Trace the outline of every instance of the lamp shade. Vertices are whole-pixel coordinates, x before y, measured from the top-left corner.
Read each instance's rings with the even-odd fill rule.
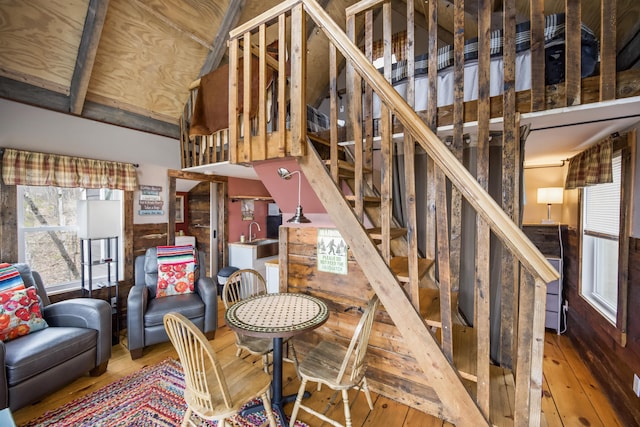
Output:
[[[121,214],[120,201],[116,200],[80,200],[77,205],[78,209],[78,237],[86,239],[90,238],[94,239],[119,236],[121,233]]]
[[[545,188],[538,188],[537,193],[537,202],[540,204],[563,204],[563,197],[564,189],[561,187],[547,187]]]

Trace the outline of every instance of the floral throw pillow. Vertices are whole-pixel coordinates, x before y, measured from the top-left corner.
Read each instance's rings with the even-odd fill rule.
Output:
[[[0,340],[7,341],[48,327],[47,323],[42,317],[38,296],[34,287],[30,287],[26,289],[10,290],[0,292]]]
[[[157,248],[158,262],[158,281],[156,293],[156,297],[162,297],[174,295],[194,293],[194,274],[195,270],[194,253],[193,247],[189,245],[187,246],[161,246]]]

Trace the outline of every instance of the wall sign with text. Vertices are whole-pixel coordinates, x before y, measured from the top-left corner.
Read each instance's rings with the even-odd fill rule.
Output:
[[[139,201],[140,206],[139,215],[163,215],[164,213],[163,207],[164,203],[161,196],[162,188],[161,186],[141,185],[139,187],[140,192]]]
[[[317,236],[317,262],[318,270],[338,274],[348,274],[348,259],[347,254],[348,248],[337,229],[327,229],[319,228]]]

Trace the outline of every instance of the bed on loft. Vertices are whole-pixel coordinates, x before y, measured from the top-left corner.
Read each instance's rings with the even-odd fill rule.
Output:
[[[545,85],[553,85],[564,82],[565,66],[565,13],[546,15],[544,32],[545,40]],[[519,92],[531,89],[531,55],[530,22],[526,21],[516,25],[516,70],[515,91]],[[443,107],[454,103],[454,49],[451,44],[438,49],[437,67],[438,71],[437,84],[437,107]],[[466,40],[464,48],[464,103],[478,99],[478,37]],[[503,32],[501,28],[491,33],[490,96],[502,95],[504,86],[503,39]],[[589,77],[596,72],[599,59],[598,40],[593,32],[583,24],[581,30],[581,78]],[[428,54],[422,54],[415,57],[415,111],[423,111],[427,109],[429,96],[428,67]],[[407,59],[392,64],[391,79],[392,85],[402,97],[406,99],[408,83]],[[377,119],[380,115],[380,100],[375,94],[373,100],[373,117]]]

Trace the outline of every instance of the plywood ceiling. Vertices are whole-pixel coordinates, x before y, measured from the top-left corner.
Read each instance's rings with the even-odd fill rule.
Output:
[[[0,0],[0,97],[129,127],[178,138],[178,121],[189,93],[188,86],[202,74],[226,61],[226,38],[229,30],[251,19],[278,4],[276,0]],[[321,31],[308,22],[308,102],[314,104],[325,95],[328,87],[327,41]],[[636,0],[617,0],[618,30],[618,45],[621,50],[629,40],[637,39],[640,26],[640,2]],[[439,31],[441,43],[449,43],[453,32],[453,0],[437,0],[439,8]],[[317,0],[340,26],[345,27],[345,10],[357,0]],[[600,0],[582,0],[583,21],[597,32],[600,26],[599,8]],[[466,1],[466,37],[473,37],[477,4],[473,1]],[[416,21],[423,34],[427,24],[424,14],[428,3],[416,0]],[[519,21],[527,19],[530,0],[516,0]],[[566,0],[546,0],[545,13],[555,13],[563,8]],[[406,8],[406,2],[393,1],[395,10]],[[495,0],[493,8],[497,13],[502,2]]]

